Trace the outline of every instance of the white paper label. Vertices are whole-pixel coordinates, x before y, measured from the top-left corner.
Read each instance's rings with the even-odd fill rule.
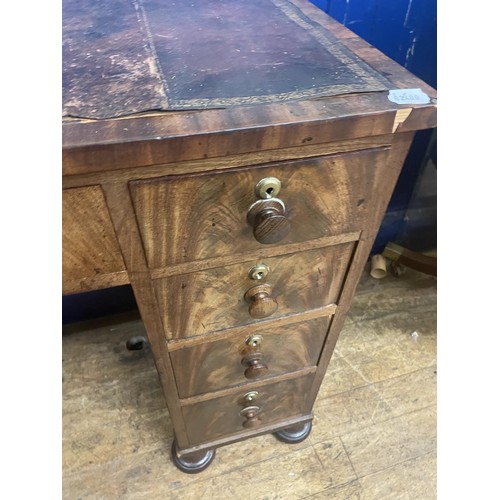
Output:
[[[426,104],[430,103],[430,99],[428,95],[424,93],[421,89],[398,89],[394,90],[389,91],[388,99],[392,102],[399,104]]]

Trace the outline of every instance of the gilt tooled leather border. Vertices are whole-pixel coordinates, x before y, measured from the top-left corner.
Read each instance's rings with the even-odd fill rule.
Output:
[[[172,109],[184,109],[223,108],[240,105],[255,104],[263,104],[277,102],[283,102],[360,92],[368,92],[385,91],[392,88],[389,82],[343,45],[328,32],[319,25],[304,17],[298,8],[286,0],[269,0],[290,19],[301,28],[313,35],[318,42],[362,80],[360,83],[351,83],[347,85],[340,85],[336,84],[288,92],[256,96],[250,96],[230,98],[177,100],[171,103]]]
[[[390,88],[389,82],[337,40],[331,32],[309,18],[296,6],[287,0],[256,0],[249,5],[246,0],[203,0],[193,0],[194,10],[190,11],[187,3],[164,0],[64,0],[63,11],[63,115],[95,119],[112,118],[150,111],[165,111],[218,108],[299,100],[351,93],[384,91]],[[260,59],[248,59],[246,64],[230,55],[207,61],[202,57],[208,53],[199,44],[213,43],[216,51],[226,46],[229,54],[238,46],[245,50],[243,43],[265,48]],[[241,18],[244,13],[253,14],[255,23],[263,28],[271,38],[261,45],[251,34],[252,20]],[[270,74],[264,70],[271,60],[283,65]],[[273,38],[268,26],[275,22],[281,38]],[[239,24],[235,30],[245,31],[241,40],[233,36],[233,22]],[[214,30],[214,16],[218,18],[219,11],[222,25],[221,31]],[[294,57],[278,55],[289,44]],[[307,73],[317,76],[317,83],[312,84]],[[306,56],[301,60],[303,45],[307,46]],[[197,38],[196,29],[207,31]],[[249,76],[239,74],[246,69]],[[184,56],[189,61],[184,68]],[[267,35],[256,32],[256,37]],[[301,38],[296,44],[294,37]]]

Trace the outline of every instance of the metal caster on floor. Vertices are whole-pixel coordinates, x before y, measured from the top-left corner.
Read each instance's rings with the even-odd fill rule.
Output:
[[[126,348],[130,351],[138,350],[142,350],[147,344],[147,340],[145,337],[141,336],[134,336],[130,338],[129,338],[126,343]]]
[[[294,444],[299,443],[306,439],[309,435],[311,431],[312,427],[312,421],[307,421],[307,422],[295,425],[277,432],[273,433],[276,438],[280,441],[290,444]]]
[[[211,464],[215,456],[215,449],[208,450],[204,450],[180,456],[177,453],[177,448],[175,440],[174,440],[171,451],[172,459],[176,467],[183,472],[191,474],[202,472],[204,470]]]

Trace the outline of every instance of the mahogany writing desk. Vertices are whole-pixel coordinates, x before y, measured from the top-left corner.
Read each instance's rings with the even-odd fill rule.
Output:
[[[415,131],[436,126],[435,91],[305,0],[129,0],[65,0],[63,18],[63,292],[67,294],[131,283],[144,324],[174,427],[173,461],[182,471],[199,472],[209,465],[217,447],[264,433],[272,433],[290,444],[305,439],[310,431],[313,405],[359,279]],[[392,102],[389,91],[419,88],[429,99],[416,105],[413,89]]]

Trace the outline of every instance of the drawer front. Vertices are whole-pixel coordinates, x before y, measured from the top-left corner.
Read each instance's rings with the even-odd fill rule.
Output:
[[[280,327],[256,328],[252,335],[236,333],[227,338],[173,351],[170,354],[180,398],[184,398],[240,384],[257,379],[263,379],[317,364],[330,321],[330,317],[323,317],[308,321]],[[187,370],[186,367],[196,367],[196,370]]]
[[[336,303],[353,250],[354,242],[287,255],[244,262],[234,265],[212,269],[155,280],[154,285],[167,339],[177,339],[183,337],[190,337],[238,326],[257,323],[263,319],[277,318],[326,306]],[[258,264],[266,264],[270,270],[266,277],[260,281],[249,278],[249,270]],[[261,299],[257,296],[245,299],[245,293],[257,286],[262,286],[261,281],[268,285],[269,294]],[[263,313],[264,317],[254,317]]]
[[[313,373],[300,377],[251,389],[240,388],[242,390],[230,395],[182,407],[182,411],[191,446],[195,446],[218,438],[235,435],[250,428],[256,429],[260,426],[277,423],[282,420],[303,415],[310,412],[311,408],[306,408],[307,393],[313,379]],[[252,418],[252,414],[240,415],[241,410],[249,406],[257,406],[259,412],[256,416],[258,420]],[[245,395],[252,391],[258,392],[256,398],[249,401],[244,399]]]
[[[167,176],[163,178],[130,182],[130,188],[149,266],[153,268],[259,250],[267,246],[257,241],[247,219],[250,206],[260,199],[255,192],[256,184],[264,178],[275,177],[281,181],[281,188],[277,195],[285,205],[285,217],[290,226],[290,233],[274,245],[302,242],[361,230],[363,221],[372,202],[372,187],[377,176],[382,174],[389,149],[376,149],[312,159],[283,162],[269,165],[192,175]]]
[[[123,259],[106,205],[103,193],[99,186],[87,187],[63,190],[62,198],[62,255],[63,293],[72,293],[114,285],[122,285],[128,283],[128,278]]]

